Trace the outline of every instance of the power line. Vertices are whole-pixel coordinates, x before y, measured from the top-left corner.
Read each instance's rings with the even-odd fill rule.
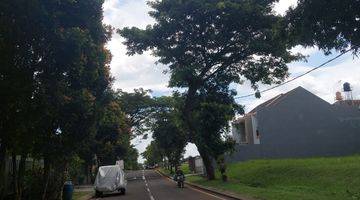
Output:
[[[306,71],[306,72],[291,79],[279,84],[269,88],[263,90],[258,92],[263,93],[269,91],[284,85],[295,80],[300,78],[322,67],[344,55],[354,49],[356,46],[353,47],[341,53],[335,57],[331,59],[330,59],[318,66],[310,70]],[[238,99],[250,97],[255,95],[257,93],[253,93],[251,94],[240,96],[235,97],[234,99]]]

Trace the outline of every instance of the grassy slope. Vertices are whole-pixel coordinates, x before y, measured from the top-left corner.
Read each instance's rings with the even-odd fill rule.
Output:
[[[294,159],[274,160],[261,160],[238,163],[228,165],[228,170],[229,182],[224,184],[219,180],[211,181],[207,181],[200,177],[189,177],[188,180],[192,182],[221,189],[235,192],[260,199],[279,200],[292,200],[296,199],[309,200],[327,200],[360,199],[360,156],[350,156],[352,157],[330,158]]]

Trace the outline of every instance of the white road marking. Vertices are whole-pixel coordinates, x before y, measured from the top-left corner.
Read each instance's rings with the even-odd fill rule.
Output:
[[[150,190],[149,186],[145,177],[145,172],[146,171],[142,170],[143,176],[142,176],[145,183],[146,189],[148,192],[150,199],[151,200],[155,200],[155,199],[152,194]]]

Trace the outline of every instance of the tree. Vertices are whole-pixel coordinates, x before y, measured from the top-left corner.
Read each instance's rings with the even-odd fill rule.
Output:
[[[154,139],[159,148],[163,150],[164,154],[168,161],[170,165],[170,170],[179,166],[182,157],[184,152],[184,149],[187,143],[188,139],[186,134],[179,121],[179,111],[176,105],[176,100],[179,100],[179,96],[175,95],[172,97],[164,97],[156,98],[155,101],[157,105],[157,111],[152,115],[153,121],[151,131],[152,129]]]
[[[295,45],[299,44],[305,46],[317,46],[327,54],[331,53],[332,48],[340,51],[344,51],[350,47],[353,48],[353,53],[358,54],[360,46],[360,15],[359,17],[360,4],[358,0],[336,1],[338,0],[298,0],[298,4],[296,8],[291,8],[286,15],[286,26],[290,32],[293,44]]]
[[[139,169],[139,165],[138,161],[139,153],[137,149],[132,145],[131,145],[126,154],[126,156],[124,160],[125,165],[125,169],[130,170],[137,170]]]
[[[153,136],[154,141],[149,145],[147,151],[142,155],[147,159],[149,159],[148,163],[152,165],[157,164],[165,159],[166,159],[169,165],[168,166],[172,172],[173,168],[178,166],[182,156],[184,152],[184,148],[187,142],[187,136],[181,126],[179,119],[179,114],[178,105],[181,101],[181,97],[176,93],[172,96],[165,96],[153,98],[153,102],[151,107],[151,111],[148,116],[148,125],[153,133],[152,138]]]
[[[203,160],[208,176],[214,176],[214,174],[208,174],[210,173],[214,173],[214,169],[212,164],[214,160],[213,159],[217,160],[227,152],[232,152],[235,143],[227,134],[229,131],[229,121],[232,120],[236,113],[243,113],[243,108],[235,102],[233,97],[237,94],[234,90],[229,90],[229,85],[220,81],[216,83],[212,83],[208,82],[203,88],[201,88],[195,97],[195,106],[193,111],[194,119],[196,122],[196,131],[199,133],[189,140],[198,145],[198,150]]]
[[[181,117],[184,121],[190,138],[199,137],[203,141],[207,140],[206,133],[197,132],[194,109],[199,105],[195,105],[197,93],[209,82],[216,83],[223,80],[225,84],[236,83],[242,83],[242,79],[248,79],[255,89],[258,82],[268,84],[281,82],[288,74],[286,64],[302,57],[298,55],[291,55],[285,40],[278,29],[282,18],[273,14],[272,5],[276,0],[267,0],[263,1],[257,0],[242,1],[236,0],[223,1],[205,0],[194,0],[185,1],[162,0],[148,3],[154,9],[149,13],[156,21],[155,25],[150,25],[144,30],[135,27],[122,29],[117,32],[126,39],[124,43],[127,47],[129,55],[140,54],[150,49],[155,56],[159,57],[158,62],[168,65],[171,76],[169,86],[174,87],[187,88]],[[207,149],[214,147],[203,148],[203,143],[195,142],[197,148],[205,150],[200,152],[202,157],[212,157]],[[213,167],[207,167],[208,179],[214,179]],[[211,165],[212,162],[207,162],[206,165]]]
[[[5,173],[5,160],[9,155],[22,155],[20,160],[24,160],[25,156],[31,149],[29,143],[34,137],[33,124],[37,116],[31,116],[35,111],[33,104],[33,92],[36,86],[33,77],[41,52],[37,51],[32,51],[32,47],[37,47],[40,42],[38,37],[39,31],[32,31],[29,21],[36,14],[27,12],[25,6],[30,10],[36,7],[24,1],[2,1],[0,4],[0,92],[1,99],[0,112],[0,180],[0,199],[2,199],[7,187],[7,177]],[[14,191],[18,199],[21,196],[20,191],[22,179],[21,177],[23,173],[15,171],[13,179],[14,185]],[[33,25],[38,25],[38,21],[34,20]],[[24,6],[19,6],[21,2]],[[23,167],[18,168],[23,170]]]
[[[96,154],[100,165],[111,165],[115,164],[115,161],[121,159],[125,159],[128,149],[130,149],[130,136],[131,134],[129,125],[126,123],[127,121],[125,114],[117,100],[117,94],[110,90],[108,92],[108,97],[104,99],[102,112],[101,117],[98,123],[98,129],[94,139],[94,143],[95,143],[93,155]]]
[[[45,172],[44,180],[45,186],[43,199],[53,198],[52,195],[59,196],[64,177],[60,176],[67,167],[68,158],[79,151],[82,141],[96,132],[96,127],[98,104],[98,100],[101,99],[111,80],[108,66],[110,58],[109,53],[104,47],[110,36],[110,29],[102,24],[102,1],[39,1],[38,5],[44,12],[41,18],[45,22],[40,26],[44,27],[44,40],[46,45],[44,50],[45,54],[41,59],[41,67],[35,77],[39,86],[34,96],[44,117],[38,122],[42,140],[38,145],[41,153],[44,158]],[[55,166],[53,186],[57,190],[47,192],[50,178],[52,172]]]
[[[150,113],[152,112],[151,109],[153,105],[153,101],[149,95],[150,90],[145,90],[141,88],[137,89],[135,89],[133,93],[123,92],[125,91],[119,90],[117,92],[117,99],[120,105],[122,105],[124,111],[128,118],[130,127],[132,128],[132,132],[136,135],[140,135],[147,131],[148,127],[147,126],[147,120]]]
[[[53,199],[59,198],[64,177],[63,175],[68,161],[80,148],[87,137],[95,133],[97,116],[96,117],[98,101],[108,87],[111,80],[108,66],[110,59],[109,53],[105,48],[105,44],[109,38],[111,30],[102,24],[102,1],[36,0],[32,1],[20,0],[8,0],[0,2],[0,48],[1,56],[0,83],[1,95],[4,102],[1,106],[1,120],[0,124],[1,138],[1,164],[3,164],[4,152],[10,152],[15,155],[20,153],[23,161],[30,152],[33,157],[44,158],[44,176],[42,181],[43,195],[36,199]],[[20,199],[22,195],[17,185],[21,185],[25,162],[20,162],[18,177],[14,176],[16,199]],[[17,124],[19,129],[12,125]]]
[[[97,128],[96,133],[93,137],[89,137],[88,142],[86,147],[82,148],[81,156],[86,162],[87,167],[86,170],[93,165],[94,158],[96,158],[96,164],[101,165],[114,165],[116,160],[124,160],[126,170],[127,169],[137,169],[138,165],[137,161],[138,153],[137,151],[131,143],[132,134],[130,121],[124,111],[127,106],[118,100],[121,98],[119,93],[112,90],[113,89],[108,89],[100,102],[98,114]]]
[[[159,163],[163,161],[163,153],[164,153],[159,147],[157,143],[156,145],[156,141],[152,141],[146,148],[146,150],[141,154],[144,159],[145,159],[145,164],[149,166],[154,166],[154,165]]]

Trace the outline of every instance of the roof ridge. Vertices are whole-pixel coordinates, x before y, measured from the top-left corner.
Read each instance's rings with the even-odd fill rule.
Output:
[[[247,114],[255,113],[255,112],[264,108],[264,107],[268,107],[272,105],[276,105],[278,103],[291,93],[299,89],[301,89],[307,91],[306,89],[300,86],[297,87],[285,93],[281,93],[270,99],[260,104],[253,109],[249,112]]]
[[[269,106],[279,99],[286,95],[286,93],[284,94],[280,93],[282,94],[277,95],[273,100],[266,105],[267,108]]]

